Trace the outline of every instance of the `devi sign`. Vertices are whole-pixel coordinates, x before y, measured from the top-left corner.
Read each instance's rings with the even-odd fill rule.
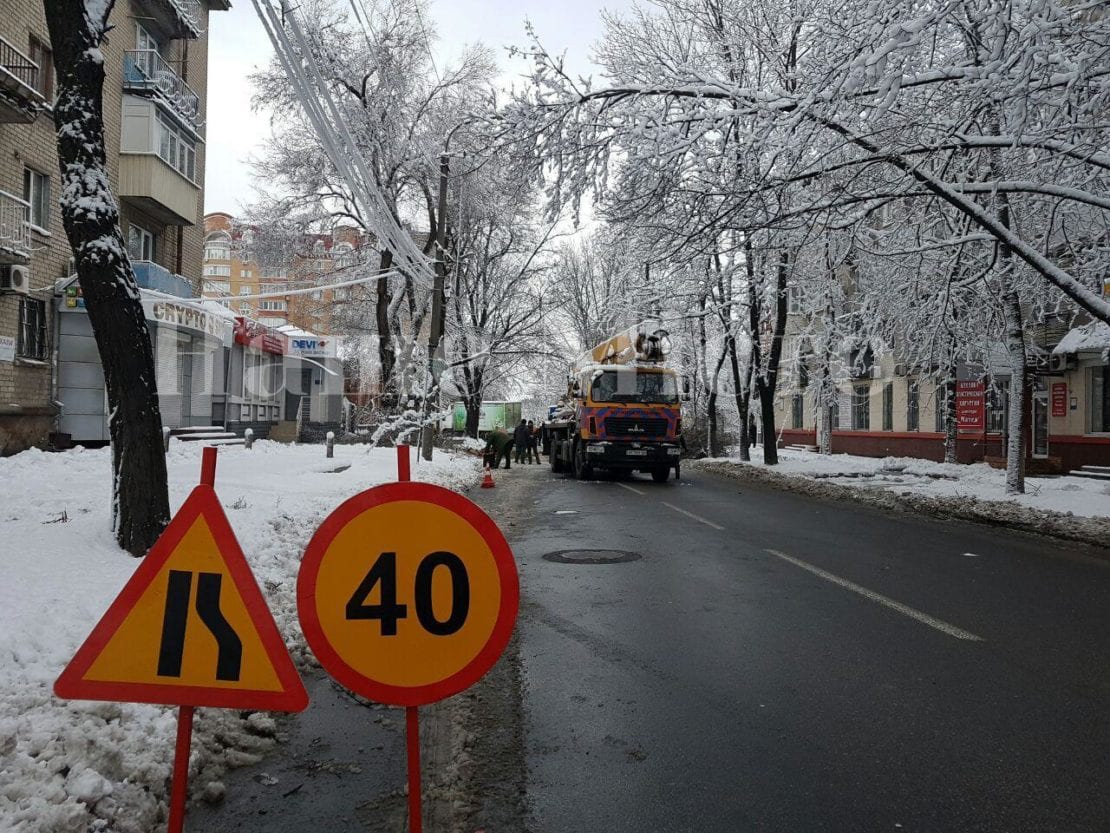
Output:
[[[288,336],[289,355],[318,358],[328,358],[337,356],[337,342],[334,338],[307,335],[300,336]]]

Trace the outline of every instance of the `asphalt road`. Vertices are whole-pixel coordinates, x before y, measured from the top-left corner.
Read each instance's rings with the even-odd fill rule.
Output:
[[[512,500],[527,519],[507,529],[523,575],[520,638],[528,826],[535,833],[611,831],[1007,831],[1110,831],[1110,564],[1079,548],[969,524],[937,521],[804,497],[694,471],[683,481],[575,482],[533,467],[498,473],[501,489],[480,496],[486,506]],[[630,551],[643,557],[616,564],[562,564],[543,559],[547,552],[583,548]]]

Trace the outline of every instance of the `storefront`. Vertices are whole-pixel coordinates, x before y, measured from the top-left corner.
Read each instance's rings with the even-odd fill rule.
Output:
[[[299,415],[300,423],[327,426],[337,426],[342,418],[344,392],[342,363],[339,357],[339,338],[323,336],[300,330],[290,325],[280,328],[287,341],[287,352],[285,366],[285,419],[297,420]]]
[[[1051,358],[1054,374],[1046,379],[1045,397],[1051,454],[1061,458],[1066,469],[1074,469],[1084,465],[1110,465],[1110,324],[1092,323],[1070,330],[1054,349]]]
[[[219,424],[214,419],[214,403],[224,389],[226,349],[231,345],[233,316],[220,305],[199,299],[188,299],[140,288],[141,299],[153,346],[157,385],[163,425],[170,428]],[[59,431],[79,443],[99,443],[109,441],[107,400],[102,369],[92,328],[76,278],[62,284],[57,309],[57,398],[60,404]]]
[[[222,425],[240,435],[249,427],[259,436],[266,436],[271,426],[282,419],[282,397],[284,378],[284,363],[287,345],[285,336],[278,331],[243,317],[235,317],[232,342],[226,360],[228,382],[225,395],[216,410]]]

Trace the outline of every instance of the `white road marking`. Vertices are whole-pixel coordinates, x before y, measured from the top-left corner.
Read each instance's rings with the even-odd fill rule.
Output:
[[[635,493],[639,495],[645,495],[646,493],[640,490],[623,483],[617,483],[617,485],[625,489]]]
[[[979,554],[974,553],[970,552],[965,552],[962,556],[969,557],[980,557]]]
[[[559,515],[578,514],[578,510],[556,510],[554,514]]]
[[[817,576],[883,605],[893,610],[918,621],[952,637],[968,641],[984,641],[981,637],[870,590],[803,561],[776,550],[768,549],[767,552],[778,558],[808,571]]]
[[[667,502],[662,502],[663,505],[677,512],[693,519],[701,523],[711,527],[719,531],[725,531],[724,527],[714,523],[702,517]]]

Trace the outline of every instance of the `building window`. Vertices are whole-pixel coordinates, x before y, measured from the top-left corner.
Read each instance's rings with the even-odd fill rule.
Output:
[[[883,410],[883,422],[882,431],[893,431],[893,382],[887,382],[883,388],[883,400],[882,404]]]
[[[35,88],[44,98],[47,102],[52,104],[53,100],[54,74],[54,68],[51,49],[43,42],[32,35],[29,41],[29,57],[38,67]]]
[[[853,387],[852,398],[852,430],[867,431],[870,427],[869,413],[870,407],[870,385],[862,385]]]
[[[168,164],[191,181],[195,181],[195,143],[190,139],[166,116],[159,111],[157,123],[158,155]]]
[[[29,204],[28,219],[31,225],[41,230],[49,229],[50,205],[50,177],[31,168],[24,168],[23,199]]]
[[[230,277],[231,271],[230,266],[222,265],[205,265],[203,268],[203,273],[205,276],[226,277]]]
[[[829,418],[830,430],[839,430],[840,426],[840,413],[839,392],[837,392],[836,397],[829,407]]]
[[[1092,367],[1090,371],[1091,433],[1097,433],[1110,432],[1110,366]]]
[[[36,360],[44,360],[46,356],[46,306],[45,301],[23,297],[20,301],[19,312],[19,327],[17,353],[19,357]]]
[[[794,394],[792,398],[792,428],[798,430],[803,428],[804,418],[804,396],[801,394]]]
[[[795,284],[788,287],[788,313],[796,315],[804,313],[804,293],[800,285]]]
[[[286,311],[286,301],[268,300],[261,300],[259,307],[261,311]]]
[[[230,286],[229,282],[223,281],[218,281],[206,280],[204,282],[205,292],[216,293],[226,295],[230,294]]]
[[[936,388],[935,403],[936,403],[935,412],[935,432],[944,434],[945,430],[947,403],[947,389],[939,384]]]
[[[1008,403],[1009,381],[999,381],[988,385],[985,392],[986,408],[986,429],[988,433],[994,433],[1003,434],[1007,432],[1008,420]]]
[[[230,260],[230,248],[227,243],[214,242],[210,242],[205,245],[204,258],[205,261],[212,260]]]
[[[253,309],[251,305],[243,303],[239,303],[239,310],[240,314],[245,316],[253,313]]]
[[[311,299],[315,301],[321,301],[323,298],[323,292],[319,290],[311,292]]]
[[[128,257],[134,261],[154,261],[156,254],[156,236],[150,232],[133,223],[128,228]]]
[[[240,278],[250,278],[251,274],[250,270],[246,269],[240,269]]]
[[[916,431],[920,430],[919,396],[919,384],[917,380],[907,380],[907,431]]]
[[[248,295],[252,294],[252,290],[250,286],[239,286],[239,295]]]

